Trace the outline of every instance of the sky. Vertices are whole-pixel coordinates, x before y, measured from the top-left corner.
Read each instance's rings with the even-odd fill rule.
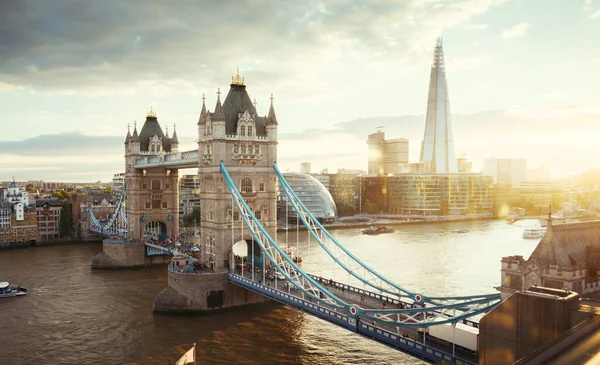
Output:
[[[124,170],[123,146],[128,124],[142,123],[151,106],[164,128],[168,125],[171,134],[175,123],[182,150],[194,149],[203,93],[210,111],[215,109],[217,87],[226,92],[238,66],[251,98],[256,99],[259,115],[267,114],[272,93],[279,124],[278,162],[284,171],[298,171],[302,162],[312,162],[313,173],[327,167],[331,173],[340,168],[367,168],[367,135],[383,125],[387,138],[410,138],[410,161],[417,161],[424,128],[430,67],[437,36],[443,37],[456,155],[466,154],[477,172],[487,157],[527,158],[529,168],[548,166],[554,178],[564,177],[600,167],[597,149],[600,132],[600,103],[596,86],[600,84],[600,49],[597,38],[600,33],[600,0],[514,0],[208,1],[127,1],[105,0],[100,2],[26,0],[0,2],[0,127],[0,180],[91,181],[109,181],[113,174]]]

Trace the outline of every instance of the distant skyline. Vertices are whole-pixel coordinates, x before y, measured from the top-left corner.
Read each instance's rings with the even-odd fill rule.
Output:
[[[383,124],[387,138],[410,138],[410,159],[417,162],[424,128],[429,73],[436,37],[443,36],[456,156],[466,153],[477,172],[489,157],[515,157],[527,159],[529,168],[545,165],[558,178],[600,167],[596,147],[600,129],[600,106],[595,89],[600,82],[600,50],[595,45],[600,29],[600,1],[438,0],[380,1],[376,3],[329,1],[294,2],[208,2],[180,1],[176,5],[131,1],[92,3],[25,1],[0,3],[0,53],[0,103],[3,111],[0,141],[0,179],[63,181],[107,181],[124,169],[123,145],[128,123],[143,123],[147,111],[152,105],[163,128],[176,122],[182,150],[193,148],[197,133],[196,124],[205,92],[209,109],[213,111],[218,87],[225,93],[238,66],[252,98],[256,98],[258,113],[267,114],[271,92],[280,125],[279,164],[284,170],[299,171],[300,162],[312,162],[312,169],[367,168],[367,135]]]

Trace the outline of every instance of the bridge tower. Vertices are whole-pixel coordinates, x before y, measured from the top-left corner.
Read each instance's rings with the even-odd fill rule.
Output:
[[[156,167],[145,169],[135,169],[135,160],[140,157],[151,156],[162,156],[166,153],[178,151],[179,144],[175,128],[171,137],[164,133],[159,123],[155,112],[150,109],[139,135],[135,124],[133,135],[127,137],[125,144],[126,198],[127,196],[126,213],[128,220],[128,229],[127,236],[136,241],[141,241],[148,233],[162,239],[172,236],[176,237],[179,233],[179,207],[178,184],[178,169]]]
[[[217,94],[217,101],[213,112],[207,110],[204,96],[198,124],[198,147],[201,212],[200,234],[201,238],[201,256],[209,270],[196,275],[169,271],[169,286],[154,299],[154,310],[158,312],[206,312],[267,301],[264,297],[246,290],[229,282],[227,277],[230,255],[234,244],[243,240],[249,245],[254,245],[254,256],[260,257],[260,250],[245,227],[241,236],[243,222],[235,207],[220,169],[220,162],[223,161],[233,180],[257,217],[272,236],[276,236],[277,178],[272,168],[277,156],[277,132],[278,124],[274,108],[272,95],[268,115],[259,116],[255,106],[246,90],[246,86],[238,71],[233,78],[228,93],[222,103],[220,88]]]
[[[216,271],[226,271],[233,241],[247,240],[249,245],[252,240],[249,232],[243,237],[239,236],[243,222],[237,212],[220,171],[219,162],[223,161],[233,180],[255,214],[273,237],[276,236],[277,179],[272,167],[277,157],[277,124],[272,97],[268,115],[260,117],[246,90],[246,86],[238,71],[237,75],[233,77],[229,92],[222,104],[218,90],[214,112],[207,111],[204,100],[198,124],[199,176],[201,187],[201,231],[203,253],[208,265],[213,266]],[[234,221],[234,238],[231,230],[232,210]]]

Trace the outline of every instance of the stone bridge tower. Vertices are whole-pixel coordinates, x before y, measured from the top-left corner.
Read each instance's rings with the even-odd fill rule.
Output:
[[[251,236],[245,227],[243,238],[240,227],[244,224],[235,207],[220,169],[220,162],[223,161],[234,182],[257,217],[272,236],[276,235],[276,218],[277,181],[273,168],[277,155],[277,124],[272,97],[268,115],[260,117],[246,90],[246,85],[238,73],[232,79],[230,90],[222,104],[219,90],[214,112],[207,111],[204,97],[198,125],[199,176],[201,193],[201,256],[209,269],[198,274],[185,273],[174,270],[169,271],[169,285],[155,298],[153,307],[156,312],[207,312],[267,301],[264,297],[232,284],[228,280],[229,258],[233,244],[243,240],[253,245]],[[232,233],[232,213],[234,218]],[[259,255],[255,248],[255,256]]]
[[[146,233],[151,233],[162,239],[170,236],[177,237],[179,232],[178,170],[159,167],[144,169],[135,169],[135,160],[140,157],[151,156],[159,156],[165,153],[177,152],[179,143],[175,129],[172,137],[164,134],[154,111],[150,110],[139,134],[135,125],[133,135],[128,132],[125,143],[126,179],[126,215],[128,219],[128,237],[137,241],[143,240]]]
[[[214,112],[207,111],[204,100],[198,124],[199,174],[201,188],[201,221],[202,253],[208,265],[215,268],[216,272],[228,270],[227,264],[233,243],[244,240],[251,244],[252,239],[248,231],[244,237],[240,237],[240,225],[244,224],[233,203],[232,199],[218,165],[223,161],[235,184],[254,213],[271,235],[275,238],[276,232],[277,179],[272,167],[277,157],[277,124],[272,97],[268,115],[259,116],[238,70],[237,75],[233,77],[228,94],[222,104],[218,91]],[[234,238],[231,230],[232,208],[234,220]]]

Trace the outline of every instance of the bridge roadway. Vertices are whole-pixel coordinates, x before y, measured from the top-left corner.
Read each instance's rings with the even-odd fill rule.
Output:
[[[412,304],[407,302],[400,302],[396,299],[391,298],[387,296],[353,287],[338,282],[330,283],[328,279],[321,278],[317,276],[310,275],[333,294],[339,298],[362,309],[380,309],[383,302],[385,302],[388,309],[395,309],[400,308],[401,303],[408,309]],[[402,336],[405,332],[409,339],[419,344],[423,344],[423,334],[418,332],[417,327],[402,327],[388,326],[381,323],[366,321],[374,327]],[[267,286],[281,291],[300,299],[304,299],[301,292],[291,285],[286,287],[287,280],[272,280],[266,279]],[[449,354],[453,354],[453,350],[452,345],[428,335],[426,335],[425,344],[426,345]],[[462,348],[456,347],[454,353],[456,357],[466,360],[474,364],[478,364],[478,355]],[[243,277],[253,281],[262,285],[262,281],[263,277],[262,273],[255,273],[252,280],[252,272],[244,272]],[[476,326],[477,322],[465,321],[467,325]],[[365,297],[361,301],[361,293],[365,292]],[[243,276],[240,271],[236,271],[237,276]]]

